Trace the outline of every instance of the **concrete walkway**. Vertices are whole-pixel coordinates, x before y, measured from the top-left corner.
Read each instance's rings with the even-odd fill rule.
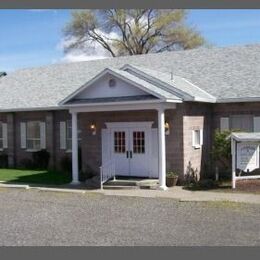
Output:
[[[90,190],[82,189],[82,187],[79,189],[73,187],[67,188],[40,187],[30,186],[31,185],[10,184],[6,184],[0,183],[0,188],[22,188],[27,190],[30,189],[49,192],[67,192],[83,194],[91,193],[95,193],[102,194],[106,196],[127,196],[131,197],[160,198],[169,198],[184,202],[187,201],[201,202],[214,201],[226,201],[246,203],[260,204],[260,194],[242,193],[223,192],[201,191],[190,191],[182,189],[180,186],[176,186],[165,191],[145,189],[141,189],[105,190]]]
[[[151,197],[170,198],[185,202],[186,201],[204,202],[209,201],[229,201],[234,202],[249,203],[260,204],[260,194],[242,193],[222,192],[200,191],[190,191],[182,189],[179,185],[175,187],[171,188],[166,191],[152,190],[139,189],[135,190],[112,190],[94,191],[110,196],[123,196],[146,197]]]

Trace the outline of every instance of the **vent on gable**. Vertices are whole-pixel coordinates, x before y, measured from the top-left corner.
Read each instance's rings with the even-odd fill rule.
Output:
[[[116,85],[116,80],[112,78],[110,79],[109,79],[108,83],[109,87],[115,87]]]

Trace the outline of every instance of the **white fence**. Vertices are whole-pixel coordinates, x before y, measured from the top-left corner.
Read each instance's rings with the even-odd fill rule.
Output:
[[[116,172],[115,171],[115,163],[114,159],[103,164],[102,165],[100,168],[100,177],[101,184],[100,186],[102,190],[103,188],[103,184],[109,180],[110,179],[115,179]]]

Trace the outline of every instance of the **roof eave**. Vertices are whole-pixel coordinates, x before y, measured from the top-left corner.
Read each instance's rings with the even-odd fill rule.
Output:
[[[224,98],[218,99],[217,98],[216,103],[232,103],[247,102],[258,102],[260,101],[260,97],[242,97],[238,98]]]

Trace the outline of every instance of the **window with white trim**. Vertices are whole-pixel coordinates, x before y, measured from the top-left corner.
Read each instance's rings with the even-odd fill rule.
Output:
[[[192,130],[192,146],[196,149],[200,148],[202,146],[203,142],[203,129],[194,129],[196,130]]]
[[[66,144],[67,150],[72,150],[72,120],[67,120],[66,125]]]
[[[67,152],[71,152],[72,148],[72,120],[68,120],[64,121],[61,121],[60,124],[60,149],[62,150],[66,150]],[[81,140],[80,135],[81,135],[81,131],[82,130],[78,129],[78,139],[79,143]]]
[[[230,129],[246,131],[247,132],[252,132],[254,127],[253,116],[254,115],[231,115],[230,118]]]
[[[244,115],[234,114],[236,115],[232,115],[225,117],[221,117],[220,120],[220,129],[221,131],[230,130],[239,130],[247,132],[259,131],[259,123],[257,119],[257,117],[255,117],[252,115]]]
[[[41,148],[41,126],[40,121],[30,121],[26,123],[26,145],[27,149],[32,150],[40,150]]]
[[[2,139],[4,139],[3,134],[3,125],[1,121],[0,123],[0,149],[3,149],[3,144],[4,140]]]

